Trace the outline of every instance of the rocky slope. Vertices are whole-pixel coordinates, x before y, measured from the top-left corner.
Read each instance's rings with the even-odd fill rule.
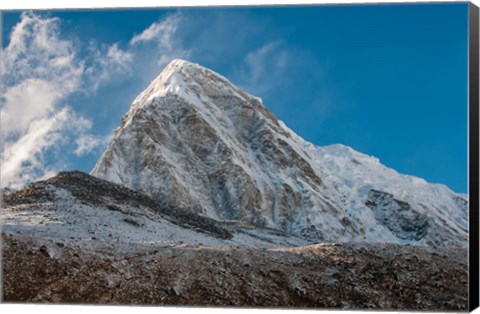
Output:
[[[165,203],[221,221],[241,221],[320,241],[341,241],[411,243],[435,245],[454,244],[466,245],[468,240],[467,219],[467,201],[444,186],[428,183],[419,178],[402,175],[382,165],[376,158],[362,154],[342,145],[319,147],[305,141],[283,124],[264,106],[259,98],[249,95],[233,85],[224,77],[204,67],[181,60],[173,60],[162,72],[134,101],[115,133],[109,146],[91,172],[94,176],[124,185]]]
[[[76,245],[65,245],[48,240],[16,235],[3,235],[4,270],[3,275],[3,301],[8,302],[121,304],[151,304],[213,306],[292,307],[398,310],[462,311],[467,310],[467,250],[463,248],[444,248],[438,249],[400,245],[381,245],[329,244],[277,249],[257,249],[242,247],[215,247],[182,245],[156,248],[133,247],[127,252],[112,250],[86,250]]]
[[[61,172],[56,176],[45,181],[38,181],[16,192],[4,196],[2,212],[2,231],[7,234],[18,235],[26,235],[43,240],[47,239],[66,245],[79,245],[88,250],[93,249],[115,250],[121,252],[128,251],[133,247],[156,247],[182,244],[220,246],[242,246],[263,248],[304,245],[311,243],[305,239],[292,236],[279,231],[265,228],[254,228],[247,224],[222,223],[155,200],[120,185],[96,178],[81,172]]]
[[[362,244],[358,243],[320,244],[273,229],[259,227],[245,222],[217,221],[154,199],[120,185],[76,171],[61,173],[50,179],[33,183],[19,191],[4,195],[1,214],[2,222],[2,301],[7,302],[121,304],[143,304],[304,307],[338,308],[347,309],[466,310],[468,302],[468,282],[467,247],[446,245],[438,247],[391,244]],[[394,202],[389,195],[376,194],[371,199],[379,204]]]

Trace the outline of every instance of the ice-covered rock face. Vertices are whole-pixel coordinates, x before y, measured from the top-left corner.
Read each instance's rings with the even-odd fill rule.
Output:
[[[325,241],[375,241],[398,242],[405,241],[377,218],[374,210],[365,205],[369,189],[376,188],[355,174],[342,173],[343,167],[351,167],[362,170],[362,161],[375,165],[366,169],[365,175],[374,177],[373,183],[382,175],[383,167],[373,158],[363,155],[343,146],[318,147],[306,142],[283,124],[263,105],[261,100],[240,90],[220,75],[204,67],[181,60],[173,60],[162,72],[135,100],[116,131],[110,144],[92,171],[95,176],[125,185],[162,201],[220,220],[241,220],[255,225],[271,227]],[[463,242],[466,238],[466,211],[462,214],[462,202],[452,200],[456,194],[446,189],[443,196],[451,200],[447,205],[447,212],[458,213],[454,222],[448,221],[448,226],[456,230],[447,236],[449,242]],[[359,155],[365,156],[366,160],[354,160],[347,156],[350,150]],[[388,192],[388,182],[377,188]],[[408,202],[408,194],[395,196]],[[418,237],[409,241],[422,242]],[[382,171],[377,174],[375,166]],[[420,194],[414,199],[423,199]],[[427,202],[425,211],[429,211]]]

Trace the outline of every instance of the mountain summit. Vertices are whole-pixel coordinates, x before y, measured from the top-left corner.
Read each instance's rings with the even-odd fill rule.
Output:
[[[429,244],[467,244],[467,201],[444,186],[429,183],[419,178],[403,175],[382,165],[376,158],[362,154],[346,146],[340,145],[318,147],[300,138],[263,105],[261,100],[237,88],[224,77],[200,65],[177,59],[171,62],[134,101],[115,133],[108,147],[91,172],[94,176],[126,186],[167,204],[222,221],[234,221],[249,225],[272,228],[292,234],[322,241],[356,241]]]

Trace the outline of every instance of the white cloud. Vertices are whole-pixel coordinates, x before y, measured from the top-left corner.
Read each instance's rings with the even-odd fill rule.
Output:
[[[138,75],[142,75],[150,80],[162,70],[167,63],[176,58],[188,58],[191,52],[189,49],[185,49],[180,41],[182,37],[181,32],[181,25],[183,21],[181,13],[177,13],[168,16],[163,19],[153,23],[146,29],[139,34],[133,36],[129,43],[129,50],[136,56],[136,62],[134,62]]]
[[[89,134],[85,134],[85,135],[78,137],[75,141],[76,146],[75,152],[74,150],[75,155],[80,156],[91,152],[108,144],[111,138],[111,134],[103,137],[97,136],[93,136]]]
[[[60,29],[60,20],[56,18],[47,18],[28,12],[22,14],[20,20],[11,32],[9,43],[1,52],[0,76],[2,81],[2,96],[0,100],[0,138],[1,186],[19,187],[25,183],[43,176],[58,169],[52,169],[52,163],[47,164],[44,159],[46,153],[59,148],[69,143],[68,139],[95,137],[87,134],[92,125],[91,121],[77,114],[67,104],[69,97],[78,92],[88,92],[96,89],[101,84],[110,81],[105,73],[125,73],[129,71],[130,54],[122,51],[116,45],[99,48],[92,47],[89,54],[83,58],[79,58],[79,52],[72,40],[62,39]],[[77,153],[88,153],[90,149],[84,148]],[[52,162],[58,165],[61,161]]]
[[[132,65],[134,56],[132,52],[126,51],[119,48],[118,44],[114,44],[110,46],[104,45],[99,47],[94,43],[92,42],[89,47],[89,59],[93,61],[85,71],[85,80],[89,82],[89,86],[93,91],[97,90],[99,86],[106,85],[115,81],[120,81],[129,77],[133,74]]]
[[[251,76],[252,80],[256,81],[262,77],[263,72],[269,69],[274,70],[270,68],[272,65],[276,68],[284,68],[286,64],[287,60],[286,52],[282,51],[279,52],[281,43],[280,41],[277,41],[268,43],[257,49],[247,54],[245,58],[245,63],[249,69]]]
[[[48,171],[48,167],[44,164],[43,155],[47,149],[59,144],[64,140],[63,133],[66,128],[82,133],[91,126],[89,121],[77,116],[68,107],[64,107],[63,109],[51,115],[38,119],[33,120],[28,127],[16,141],[8,141],[4,144],[2,152],[2,186],[10,186],[16,188],[31,180],[43,175]]]
[[[146,42],[153,41],[158,42],[163,48],[172,49],[173,35],[177,31],[180,19],[180,15],[178,14],[168,16],[168,17],[163,20],[156,22],[152,23],[149,27],[139,34],[134,36],[130,41],[130,45],[134,45],[142,42]]]

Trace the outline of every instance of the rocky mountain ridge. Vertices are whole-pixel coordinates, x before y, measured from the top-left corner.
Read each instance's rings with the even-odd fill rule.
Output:
[[[173,60],[162,72],[135,100],[116,131],[109,146],[91,172],[94,176],[121,184],[168,204],[220,221],[244,221],[260,227],[273,228],[291,234],[319,241],[415,243],[432,245],[453,244],[466,244],[468,239],[467,201],[442,185],[431,184],[420,178],[402,175],[382,165],[376,158],[362,154],[342,145],[318,147],[303,140],[278,119],[263,105],[261,100],[242,91],[222,76],[204,67],[182,60]],[[384,201],[379,202],[374,191],[385,193]]]
[[[16,192],[3,196],[2,218],[3,222],[2,231],[8,234],[20,235],[25,234],[41,239],[51,239],[67,245],[77,244],[100,248],[113,249],[117,251],[127,251],[134,247],[153,247],[183,244],[193,245],[265,247],[274,247],[304,245],[311,243],[307,240],[289,235],[279,231],[266,228],[255,228],[247,224],[223,223],[156,200],[118,184],[103,180],[78,171],[62,172],[48,180],[35,182]]]

